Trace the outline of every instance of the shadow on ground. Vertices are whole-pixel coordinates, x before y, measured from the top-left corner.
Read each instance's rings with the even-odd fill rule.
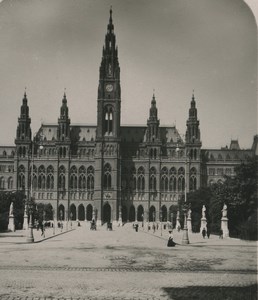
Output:
[[[163,289],[167,294],[169,298],[167,299],[180,300],[223,300],[243,300],[241,299],[250,300],[257,300],[257,285],[253,284],[248,286],[240,287],[231,287],[211,286],[213,287],[205,286],[190,286],[182,288],[174,288],[164,287]]]

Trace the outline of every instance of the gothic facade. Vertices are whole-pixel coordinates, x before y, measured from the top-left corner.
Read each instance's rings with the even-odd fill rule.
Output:
[[[201,137],[194,94],[190,102],[189,114],[186,124],[186,132],[184,141],[175,126],[165,127],[160,125],[156,100],[154,93],[150,103],[149,117],[146,124],[141,126],[124,126],[120,124],[121,112],[120,70],[111,9],[99,72],[97,108],[97,125],[87,126],[71,125],[66,93],[63,97],[57,124],[43,124],[34,137],[31,133],[31,122],[26,92],[22,101],[14,147],[0,146],[0,189],[9,191],[24,189],[28,197],[32,195],[37,203],[52,204],[54,219],[90,220],[94,218],[101,223],[110,222],[120,222],[150,220],[170,221],[172,209],[185,194],[222,179],[224,174],[234,175],[234,166],[254,155],[254,149],[242,150],[234,140],[229,148],[207,150],[202,148]]]

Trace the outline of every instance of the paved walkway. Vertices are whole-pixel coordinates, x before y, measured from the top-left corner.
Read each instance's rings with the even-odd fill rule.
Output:
[[[256,299],[257,277],[257,243],[231,239],[220,239],[216,236],[212,236],[208,239],[204,239],[198,234],[189,234],[190,245],[180,245],[182,238],[182,232],[174,232],[174,240],[178,243],[174,249],[166,247],[168,232],[164,231],[149,232],[140,227],[138,232],[134,231],[130,223],[122,227],[114,227],[114,231],[107,231],[105,227],[99,227],[96,232],[89,230],[89,224],[82,223],[82,227],[77,227],[73,224],[72,230],[61,232],[56,231],[53,237],[53,229],[47,229],[45,239],[34,229],[35,243],[31,244],[25,244],[26,236],[21,230],[11,234],[0,234],[0,299],[36,298],[89,299],[244,299]]]

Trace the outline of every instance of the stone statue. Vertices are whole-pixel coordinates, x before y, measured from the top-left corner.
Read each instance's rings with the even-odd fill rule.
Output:
[[[206,209],[205,205],[203,205],[202,210],[202,218],[206,218],[205,213]]]
[[[227,206],[225,203],[222,210],[222,217],[225,217],[226,219],[227,215]]]
[[[188,219],[191,219],[191,212],[192,212],[190,208],[188,211]]]
[[[9,213],[9,217],[11,215],[13,215],[13,202],[11,202]]]

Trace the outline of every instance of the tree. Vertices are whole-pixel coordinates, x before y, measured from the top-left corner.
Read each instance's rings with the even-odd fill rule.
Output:
[[[230,177],[226,176],[224,182],[220,184],[214,184],[212,187],[212,200],[210,204],[212,208],[213,216],[216,220],[216,222],[219,222],[219,214],[221,216],[221,209],[224,203],[226,203],[228,207],[229,228],[230,236],[252,239],[257,239],[257,172],[257,163],[255,159],[251,159],[247,162],[244,162],[235,168],[235,177]]]
[[[2,231],[7,230],[8,226],[9,218],[9,214],[11,202],[13,202],[13,212],[15,224],[15,228],[17,229],[21,229],[22,227],[24,212],[25,195],[24,191],[10,192],[8,192],[4,191],[0,192],[0,230]]]

